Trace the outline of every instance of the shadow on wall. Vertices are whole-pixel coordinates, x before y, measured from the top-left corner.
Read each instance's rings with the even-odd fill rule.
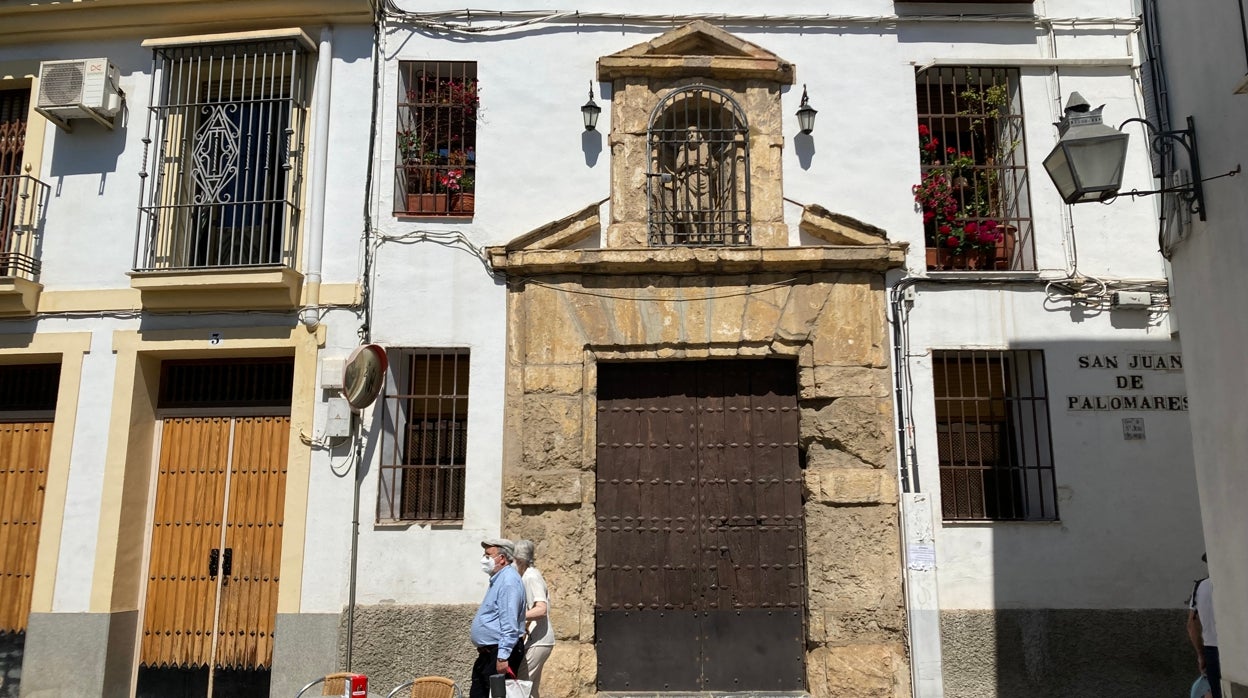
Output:
[[[1179,347],[1170,341],[1032,343],[1009,351],[937,352],[933,357],[943,536],[947,554],[965,565],[992,593],[991,609],[944,609],[940,620],[946,695],[961,698],[1055,698],[1092,696],[1184,696],[1196,676],[1196,663],[1185,633],[1185,602],[1194,578],[1204,575],[1198,561],[1203,547]]]

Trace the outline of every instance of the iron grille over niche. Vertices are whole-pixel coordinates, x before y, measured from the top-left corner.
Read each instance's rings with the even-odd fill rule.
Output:
[[[385,419],[377,517],[382,521],[459,521],[464,518],[469,370],[469,356],[467,350],[405,350],[393,361],[384,403]]]
[[[749,129],[744,113],[729,95],[713,87],[696,85],[675,90],[660,101],[651,114],[648,131],[649,165],[647,181],[649,244],[653,246],[750,245]]]
[[[180,269],[280,265],[293,267],[298,225],[306,112],[306,48],[292,38],[235,43],[163,47],[155,49],[152,77],[152,102],[145,141],[148,156],[142,176],[144,185],[140,208],[140,237],[136,245],[135,270]]]
[[[1035,350],[1007,351],[933,351],[933,371],[942,514],[945,520],[1054,520],[1058,518],[1043,351]]]

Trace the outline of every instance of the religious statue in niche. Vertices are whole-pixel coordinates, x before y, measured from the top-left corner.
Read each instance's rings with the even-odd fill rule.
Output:
[[[698,126],[692,125],[685,128],[685,140],[678,150],[674,164],[673,181],[675,188],[677,208],[676,238],[688,241],[709,240],[711,232],[710,228],[717,205],[717,198],[714,190],[718,184],[716,177],[719,167],[712,155],[710,146],[704,139]]]

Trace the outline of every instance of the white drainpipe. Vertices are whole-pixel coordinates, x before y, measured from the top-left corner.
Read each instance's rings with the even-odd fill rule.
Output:
[[[312,152],[307,225],[305,276],[306,289],[304,306],[300,315],[301,322],[308,328],[315,328],[319,323],[319,311],[322,270],[329,128],[330,97],[332,78],[332,27],[327,26],[321,29],[317,65],[313,119],[315,127],[311,144]]]

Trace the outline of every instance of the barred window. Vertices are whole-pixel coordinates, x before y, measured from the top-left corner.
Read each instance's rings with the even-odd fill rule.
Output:
[[[918,72],[916,89],[921,173],[914,195],[923,211],[928,270],[1035,270],[1021,99],[1018,69],[935,67]]]
[[[400,350],[393,356],[384,403],[385,422],[378,505],[378,521],[462,521],[464,516],[469,372],[469,356],[467,350]]]
[[[475,207],[476,132],[479,104],[476,64],[471,62],[426,61],[406,61],[400,63],[395,168],[395,213],[424,216],[471,216]]]
[[[30,89],[0,90],[0,276],[14,276],[36,281],[41,270],[39,258],[36,230],[41,224],[43,206],[48,194],[48,186],[23,171],[27,125],[27,116],[30,104]]]
[[[141,205],[140,244],[136,246],[135,270],[276,265],[294,266],[299,213],[306,110],[306,56],[312,45],[301,35],[284,38],[157,46],[154,51],[151,104],[146,139],[149,157],[142,175],[145,189]]]
[[[1043,351],[1033,350],[1008,351],[938,351],[932,354],[942,513],[945,520],[1054,520],[1058,518]]]
[[[749,129],[744,113],[729,95],[712,87],[696,85],[673,91],[657,104],[651,116],[648,129],[649,169],[647,180],[649,244],[653,246],[750,245]]]

